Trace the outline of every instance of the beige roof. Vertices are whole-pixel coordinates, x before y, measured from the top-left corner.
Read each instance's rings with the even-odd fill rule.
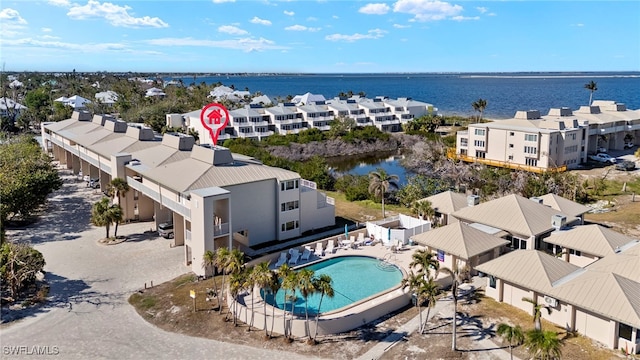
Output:
[[[640,242],[622,247],[627,248],[622,251],[605,257],[587,266],[587,269],[597,271],[614,273],[640,283]]]
[[[127,136],[113,136],[115,137],[110,137],[102,141],[99,141],[91,146],[92,151],[93,151],[104,157],[109,158],[112,154],[121,153],[119,152],[131,153],[148,148],[154,148],[160,145],[161,141],[140,141],[134,138]]]
[[[640,283],[614,273],[588,271],[555,288],[549,295],[594,312],[635,327],[640,327]]]
[[[465,260],[467,260],[475,256],[509,243],[507,240],[490,235],[482,231],[469,226],[460,222],[457,222],[452,224],[419,234],[410,237],[415,241],[426,246],[437,249],[456,256]]]
[[[438,212],[444,214],[449,214],[454,212],[467,206],[467,196],[463,194],[450,191],[446,191],[425,198],[431,203],[433,209]]]
[[[590,208],[555,194],[550,193],[539,197],[543,200],[543,204],[548,206],[569,216],[577,217],[589,211]]]
[[[622,234],[604,227],[596,224],[591,225],[577,226],[565,231],[554,232],[549,237],[544,239],[545,242],[580,251],[600,257],[603,257],[607,255],[614,254],[616,249],[633,241],[633,239]]]
[[[297,173],[290,171],[260,164],[237,161],[232,165],[219,165],[215,166],[199,160],[191,158],[186,159],[164,164],[154,168],[144,171],[140,171],[142,175],[171,189],[181,192],[186,192],[190,190],[212,187],[223,187],[252,182],[272,179],[282,181],[286,180],[301,179]],[[175,175],[180,173],[180,177]]]
[[[553,215],[562,214],[561,212],[518,195],[514,194],[493,200],[475,206],[463,208],[451,214],[462,221],[473,223],[479,223],[507,231],[513,235],[518,235],[526,237],[535,236],[553,230],[551,223]],[[567,224],[576,219],[567,217]]]
[[[153,168],[176,161],[183,160],[190,157],[191,153],[190,151],[182,151],[170,146],[163,145],[158,141],[159,146],[152,147],[131,151],[132,154],[132,158],[139,160],[149,168]]]
[[[553,256],[536,250],[516,250],[488,262],[475,267],[476,270],[492,275],[523,287],[547,294],[551,293],[553,283],[581,268]]]
[[[57,122],[51,123],[44,125],[45,128],[50,130],[54,132],[57,132],[68,127],[76,126],[81,124],[83,123],[79,123],[76,119],[68,119]]]

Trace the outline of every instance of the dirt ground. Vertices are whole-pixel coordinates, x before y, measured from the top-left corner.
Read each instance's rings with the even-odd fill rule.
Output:
[[[271,338],[265,336],[264,323],[255,323],[249,332],[249,319],[239,319],[237,327],[230,318],[226,320],[226,307],[219,313],[216,299],[206,301],[206,293],[213,285],[212,279],[198,281],[193,275],[185,275],[174,280],[133,294],[130,300],[140,315],[151,323],[165,330],[232,343],[334,359],[352,359],[360,356],[406,322],[418,315],[416,307],[408,307],[370,324],[347,333],[318,337],[318,344],[310,345],[304,337],[287,343],[282,335],[276,334]],[[505,322],[521,325],[525,331],[533,327],[532,317],[524,312],[484,297],[473,303],[460,300],[458,310],[459,317],[458,324],[457,351],[451,351],[451,313],[437,313],[429,323],[425,334],[409,334],[396,344],[392,344],[380,359],[495,359],[496,354],[487,350],[499,348],[508,349],[495,334],[498,323]],[[557,331],[561,339],[566,337],[563,348],[563,359],[574,360],[600,360],[621,358],[617,354],[601,347],[586,338],[568,336],[563,329],[545,321],[543,325],[544,329]],[[522,359],[528,357],[523,345],[514,348],[514,355]],[[196,291],[195,312],[193,300],[189,296],[191,289]],[[267,332],[271,326],[268,322]]]

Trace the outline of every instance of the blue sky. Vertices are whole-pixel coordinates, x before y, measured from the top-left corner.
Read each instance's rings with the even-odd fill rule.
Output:
[[[105,1],[97,0],[3,0],[0,6],[0,58],[6,70],[71,71],[216,72],[293,72],[316,73],[562,71],[640,71],[640,1],[429,1],[425,0],[361,1],[194,0],[190,1],[150,0]]]

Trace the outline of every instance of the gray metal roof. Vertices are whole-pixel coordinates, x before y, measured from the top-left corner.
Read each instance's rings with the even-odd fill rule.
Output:
[[[543,200],[543,204],[549,206],[554,209],[559,211],[569,216],[577,217],[582,215],[590,210],[590,208],[584,205],[575,202],[555,194],[551,193],[538,197]]]
[[[548,237],[544,239],[545,242],[580,251],[600,257],[603,257],[615,253],[616,249],[635,240],[622,234],[604,227],[596,224],[591,225],[577,226],[568,230],[554,232]]]
[[[446,191],[424,198],[431,203],[433,209],[438,212],[444,214],[449,214],[461,209],[467,207],[467,196],[464,194],[458,193],[451,191]]]

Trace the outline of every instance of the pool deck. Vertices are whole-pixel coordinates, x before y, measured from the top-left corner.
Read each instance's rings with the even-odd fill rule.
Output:
[[[399,285],[384,293],[378,294],[341,309],[324,313],[320,316],[317,329],[319,335],[338,333],[348,331],[375,320],[389,313],[397,310],[407,305],[410,301],[410,295]],[[283,319],[284,311],[277,308],[273,309],[268,303],[264,314],[264,303],[261,297],[255,294],[260,291],[255,288],[254,295],[248,294],[239,300],[241,306],[238,313],[239,319],[247,319],[251,317],[251,310],[253,306],[254,321],[253,325],[259,328],[263,326],[266,317],[267,324],[271,324],[274,313],[274,332],[284,333],[285,326],[294,337],[303,337],[315,332],[315,317],[310,316],[310,323],[306,329],[304,316],[293,315],[293,320],[290,312],[286,312],[287,320]],[[301,260],[291,266],[295,269],[320,261],[341,256],[366,256],[384,260],[399,267],[405,276],[409,271],[409,265],[412,260],[412,256],[415,251],[425,247],[418,245],[406,245],[395,251],[390,247],[378,242],[377,244],[360,246],[355,248],[350,246],[336,247],[334,253],[327,253],[320,257],[312,254],[308,260]],[[248,265],[269,261],[271,269],[275,269],[275,265],[281,252],[288,252],[289,249],[283,249],[279,252],[270,254],[253,260]],[[325,249],[328,241],[335,241],[336,246],[344,236],[333,236],[322,240],[291,247],[297,249],[302,253],[306,245],[314,250],[317,242],[322,242]],[[441,282],[446,282],[447,275],[441,273],[438,279]]]

